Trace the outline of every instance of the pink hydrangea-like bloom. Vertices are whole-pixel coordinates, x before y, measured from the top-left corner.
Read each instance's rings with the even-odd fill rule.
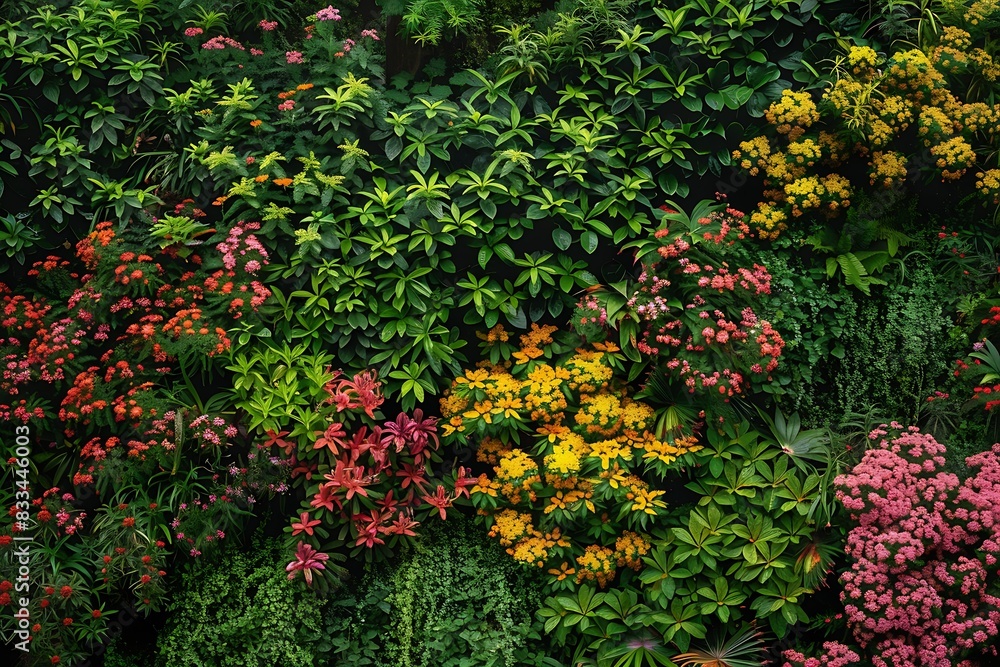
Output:
[[[259,56],[263,55],[263,51],[252,47],[250,50],[250,54],[253,56]]]
[[[202,48],[208,50],[224,50],[227,46],[239,50],[245,51],[245,47],[241,43],[236,40],[226,37],[220,35],[210,39],[203,44],[202,43]]]
[[[303,63],[303,56],[301,52],[295,51],[286,51],[286,60],[288,64],[299,64]]]
[[[868,650],[875,667],[953,667],[962,659],[998,654],[993,644],[1000,624],[1000,599],[988,592],[996,587],[998,571],[986,569],[995,564],[1000,548],[1000,443],[988,451],[965,459],[971,476],[963,481],[943,469],[945,447],[929,435],[894,422],[871,431],[871,445],[858,466],[835,481],[836,495],[856,524],[849,533],[845,550],[853,564],[841,577],[843,601],[848,624],[860,646]]]
[[[283,111],[288,111],[294,109],[295,105],[295,100],[286,100],[278,105],[278,110]]]
[[[339,9],[335,9],[332,5],[320,10],[316,14],[317,21],[338,21],[342,18],[339,12]]]
[[[381,41],[375,29],[367,29],[361,31],[361,37],[365,37],[373,39],[375,41]]]
[[[195,37],[199,35],[203,34],[204,30],[199,27],[190,27],[184,30],[184,35],[188,37]]]
[[[267,32],[274,31],[278,26],[278,21],[273,21],[261,20],[258,25],[262,30]]]

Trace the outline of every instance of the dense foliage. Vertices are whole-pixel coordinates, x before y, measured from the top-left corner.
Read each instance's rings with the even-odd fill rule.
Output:
[[[871,4],[832,0],[501,0],[247,0],[53,0],[45,5],[0,0],[0,435],[4,454],[0,471],[0,629],[23,664],[191,665],[640,667],[706,665],[966,667],[995,657],[999,616],[995,567],[1000,339],[998,4],[992,0],[902,0]]]

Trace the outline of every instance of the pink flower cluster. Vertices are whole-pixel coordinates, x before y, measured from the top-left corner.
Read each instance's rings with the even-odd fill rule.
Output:
[[[365,37],[373,39],[375,41],[381,41],[375,29],[367,29],[361,31],[361,37],[365,38]]]
[[[771,278],[765,266],[754,264],[752,268],[732,267],[701,250],[708,244],[725,247],[745,238],[748,231],[741,212],[728,208],[698,221],[706,230],[701,244],[691,243],[686,225],[660,230],[653,235],[665,243],[657,250],[661,260],[645,266],[639,280],[639,287],[627,303],[643,324],[642,338],[637,342],[637,350],[646,355],[671,354],[666,363],[667,370],[682,379],[690,392],[707,389],[728,399],[749,389],[748,379],[753,376],[768,376],[776,369],[785,344],[781,336],[768,321],[759,318],[750,305],[760,297],[771,293]]]
[[[202,44],[202,48],[208,50],[224,50],[227,46],[238,50],[245,51],[245,47],[239,42],[233,39],[226,37],[220,35],[212,38]]]
[[[916,428],[893,423],[879,427],[868,436],[874,443],[851,473],[836,478],[836,496],[857,524],[849,533],[845,552],[854,562],[841,579],[843,601],[848,622],[860,646],[869,650],[874,667],[951,667],[964,658],[997,653],[988,640],[998,637],[1000,599],[987,591],[997,584],[997,558],[1000,553],[1000,443],[988,451],[965,459],[971,476],[963,481],[943,470],[945,447]]]
[[[274,31],[278,26],[278,21],[273,21],[261,20],[258,25],[263,31],[267,32]]]
[[[260,223],[239,221],[230,230],[227,238],[216,246],[216,250],[221,253],[224,266],[228,270],[233,271],[240,262],[243,270],[252,275],[257,273],[262,266],[267,264],[268,253],[261,242],[252,232],[260,229]]]
[[[326,8],[319,10],[316,14],[316,21],[338,21],[342,18],[338,10],[331,5]]]
[[[288,64],[300,64],[304,62],[302,53],[297,51],[286,51],[286,60]]]
[[[190,27],[184,30],[184,35],[188,37],[195,37],[203,34],[204,30],[199,27]]]
[[[788,650],[783,653],[784,663],[781,667],[845,667],[856,665],[860,660],[859,655],[847,646],[835,641],[823,643],[823,654],[818,658],[808,658],[803,654],[795,650]]]

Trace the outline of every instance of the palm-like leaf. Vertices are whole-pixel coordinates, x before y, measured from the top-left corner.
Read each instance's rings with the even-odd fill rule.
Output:
[[[979,382],[982,384],[993,382],[1000,379],[1000,353],[991,341],[987,340],[985,343],[985,351],[980,351],[972,352],[970,356],[982,362],[979,367],[986,373]]]
[[[692,402],[690,393],[675,386],[663,372],[654,369],[650,374],[643,388],[634,398],[647,400],[655,410],[656,420],[654,432],[658,439],[666,439],[668,435],[688,432],[698,417],[699,408]]]
[[[786,419],[780,409],[776,409],[774,420],[758,409],[759,414],[769,428],[774,441],[790,456],[797,465],[804,461],[827,462],[829,458],[829,435],[825,429],[814,429],[803,431],[798,413],[794,413]]]
[[[674,656],[673,660],[681,667],[700,666],[711,667],[759,667],[762,661],[761,653],[764,647],[764,633],[756,630],[753,625],[744,628],[739,632],[726,640],[723,634],[715,640],[707,644],[706,648],[697,648],[691,651]]]

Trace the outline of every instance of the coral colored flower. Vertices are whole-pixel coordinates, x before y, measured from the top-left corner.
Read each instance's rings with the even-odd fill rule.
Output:
[[[184,35],[188,37],[195,37],[204,33],[203,29],[199,27],[190,27],[184,30]]]
[[[326,569],[324,564],[329,558],[328,554],[319,552],[309,544],[300,541],[297,546],[295,559],[286,566],[286,571],[289,572],[288,579],[291,580],[295,578],[297,572],[302,571],[307,584],[311,586],[313,578],[313,572]]]
[[[286,60],[288,64],[300,64],[304,62],[302,53],[297,51],[286,51]]]
[[[261,20],[258,25],[263,31],[268,32],[275,30],[278,26],[278,21],[273,21]]]
[[[317,519],[311,519],[308,512],[302,512],[299,517],[299,521],[292,523],[292,536],[297,535],[304,532],[308,535],[312,536],[314,532],[313,528],[321,523],[321,521]]]
[[[262,125],[263,121],[258,119],[256,119],[252,121],[251,120],[250,125],[251,127],[256,128]]]

